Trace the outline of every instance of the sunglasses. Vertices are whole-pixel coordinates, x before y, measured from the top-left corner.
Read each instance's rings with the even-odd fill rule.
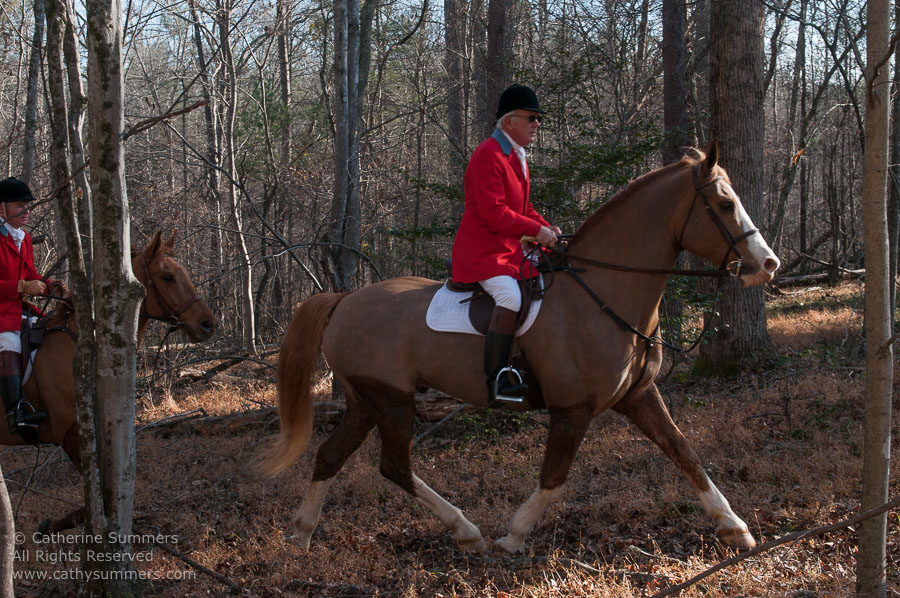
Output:
[[[536,122],[540,124],[542,121],[542,116],[538,115],[509,115],[513,117],[527,118],[530,124]]]

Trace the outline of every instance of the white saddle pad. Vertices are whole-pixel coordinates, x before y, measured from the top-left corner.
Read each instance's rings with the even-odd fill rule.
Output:
[[[435,294],[428,308],[426,315],[426,324],[430,329],[440,332],[453,332],[482,335],[471,323],[468,316],[469,302],[459,303],[473,296],[471,291],[465,293],[450,291],[445,283]],[[516,336],[521,336],[532,326],[540,310],[541,300],[536,300],[531,303],[529,312],[524,322],[516,332]]]

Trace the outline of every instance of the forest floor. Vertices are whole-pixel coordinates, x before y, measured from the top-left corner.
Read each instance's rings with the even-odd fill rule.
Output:
[[[276,431],[274,369],[252,364],[234,367],[205,383],[195,383],[167,393],[143,391],[138,411],[135,533],[143,536],[134,546],[136,568],[153,581],[153,596],[193,596],[604,597],[648,596],[695,576],[733,553],[716,542],[713,521],[703,514],[695,494],[672,463],[624,418],[610,412],[597,416],[577,457],[560,500],[546,512],[526,541],[522,555],[463,555],[440,522],[378,473],[378,438],[374,432],[347,464],[332,487],[308,552],[289,542],[291,519],[309,484],[315,449],[337,423],[342,406],[331,401],[328,379],[322,378],[312,448],[286,473],[264,480],[251,469],[254,459]],[[690,357],[679,362],[661,385],[674,418],[700,456],[709,474],[760,543],[848,518],[859,511],[864,382],[861,285],[849,282],[839,286],[792,289],[768,298],[768,329],[782,358],[768,369],[715,380],[690,375]],[[489,540],[503,536],[508,519],[536,486],[548,421],[544,412],[514,413],[467,408],[439,426],[435,423],[457,406],[453,399],[428,396],[418,400],[417,433],[429,432],[412,450],[417,474],[466,514]],[[79,528],[51,541],[35,541],[34,530],[46,516],[59,516],[81,501],[81,478],[59,450],[44,448],[4,448],[0,462],[9,486],[18,531],[24,534],[15,568],[36,577],[16,581],[17,596],[50,597],[75,595]],[[680,594],[687,597],[711,596],[824,597],[853,595],[855,580],[856,527],[784,544],[717,572]],[[900,514],[888,515],[888,577],[891,596],[900,594]]]

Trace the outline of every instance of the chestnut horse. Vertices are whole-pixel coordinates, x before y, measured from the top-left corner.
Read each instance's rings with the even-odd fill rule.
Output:
[[[622,413],[667,454],[693,486],[706,513],[716,520],[719,539],[732,546],[753,547],[756,541],[702,468],[700,460],[670,416],[654,382],[663,358],[658,337],[658,310],[670,270],[682,248],[717,263],[748,286],[771,281],[780,263],[750,220],[718,159],[717,145],[712,141],[705,151],[640,177],[597,210],[580,227],[569,244],[567,256],[579,269],[557,274],[533,325],[517,342],[539,384],[551,419],[538,486],[511,518],[507,535],[494,543],[509,554],[521,550],[525,537],[544,511],[558,497],[592,417],[609,408]],[[477,526],[412,473],[410,451],[414,430],[414,391],[429,387],[474,404],[487,405],[488,396],[482,369],[483,340],[474,335],[431,331],[425,324],[426,308],[442,283],[408,276],[389,280],[346,294],[318,294],[297,307],[282,345],[278,376],[279,438],[260,463],[260,471],[272,475],[288,467],[303,453],[311,435],[313,408],[308,387],[321,348],[335,377],[347,391],[347,410],[340,424],[318,450],[309,491],[295,517],[296,542],[308,548],[328,490],[340,468],[376,425],[381,435],[380,472],[433,512],[452,533],[460,549],[481,552],[488,548]]]
[[[77,328],[73,311],[65,302],[60,302],[49,318],[45,338],[34,359],[32,372],[24,387],[26,397],[37,410],[46,412],[49,416],[42,421],[36,431],[39,443],[59,444],[79,471],[81,464],[76,416],[75,391],[72,364],[75,351]],[[137,334],[139,345],[150,319],[161,320],[185,332],[193,342],[203,342],[212,335],[218,323],[206,304],[197,293],[188,273],[174,257],[174,233],[168,241],[162,241],[158,231],[147,247],[132,256],[132,268],[137,279],[145,286],[147,293],[141,305]],[[83,509],[78,509],[57,520],[44,521],[41,530],[54,532],[74,527],[83,519]],[[17,434],[11,436],[5,426],[0,426],[0,445],[30,444],[29,440]]]

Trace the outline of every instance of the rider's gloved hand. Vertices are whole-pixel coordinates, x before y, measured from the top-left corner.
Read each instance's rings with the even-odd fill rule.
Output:
[[[556,227],[551,228],[546,226],[542,226],[536,237],[537,241],[543,245],[549,247],[553,247],[557,240],[557,236],[559,229]]]
[[[45,294],[47,288],[44,282],[40,280],[20,280],[18,284],[18,292],[21,294],[37,296]]]

